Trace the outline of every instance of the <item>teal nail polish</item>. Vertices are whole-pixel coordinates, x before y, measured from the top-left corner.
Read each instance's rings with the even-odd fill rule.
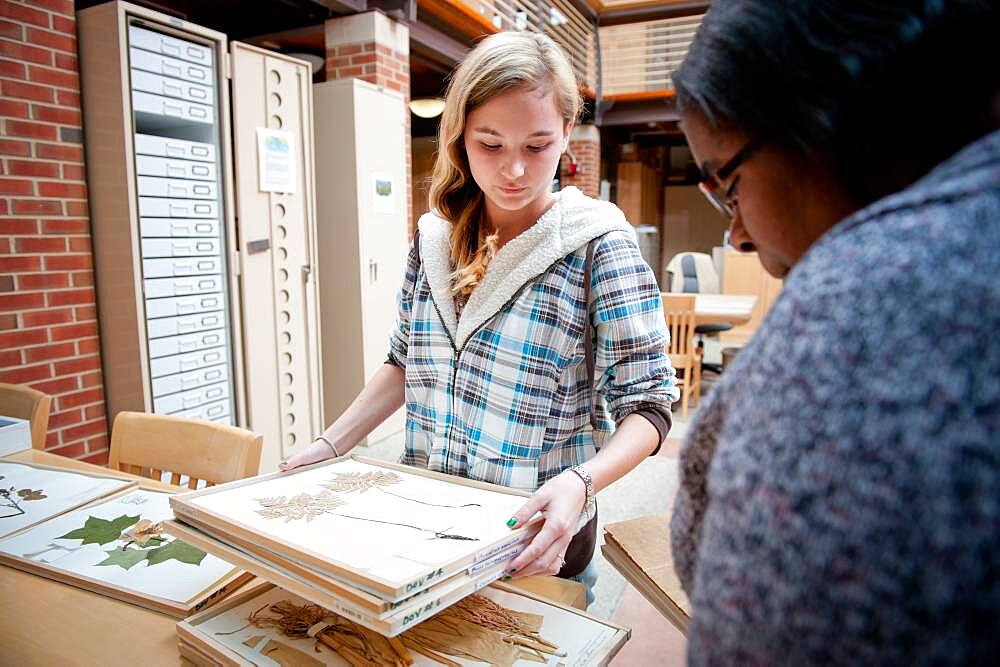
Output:
[[[504,576],[503,579],[504,582],[511,581],[512,577],[510,576]]]
[[[517,519],[513,517],[511,517],[507,522],[508,527],[512,527],[517,524]]]

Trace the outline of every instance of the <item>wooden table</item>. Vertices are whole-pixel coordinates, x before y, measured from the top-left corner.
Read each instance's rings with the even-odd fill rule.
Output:
[[[753,314],[753,310],[757,300],[756,296],[733,295],[727,294],[696,294],[695,313],[696,325],[726,323],[737,325],[749,322]]]
[[[179,656],[176,635],[176,619],[150,610],[0,565],[0,664],[24,666],[31,665],[191,665]],[[183,491],[187,489],[131,475],[37,450],[26,450],[2,458],[6,461],[42,464],[60,468],[138,480],[141,488],[165,491]],[[530,577],[511,582],[565,604],[579,604],[583,588],[581,584],[552,577]]]

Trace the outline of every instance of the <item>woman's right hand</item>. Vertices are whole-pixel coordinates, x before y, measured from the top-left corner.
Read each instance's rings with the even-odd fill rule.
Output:
[[[330,447],[322,440],[318,439],[313,441],[310,445],[301,451],[279,464],[279,470],[285,472],[301,466],[307,465],[328,459],[333,457],[334,453]]]

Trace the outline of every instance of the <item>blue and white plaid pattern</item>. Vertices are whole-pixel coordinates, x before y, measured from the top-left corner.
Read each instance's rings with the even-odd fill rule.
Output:
[[[405,369],[406,447],[402,462],[442,472],[531,491],[562,471],[590,459],[615,424],[634,411],[649,405],[667,407],[677,396],[673,370],[665,353],[668,341],[657,283],[632,238],[622,231],[604,234],[595,248],[592,285],[593,320],[589,322],[583,286],[586,245],[564,257],[519,290],[503,308],[472,334],[457,354],[450,335],[436,309],[424,272],[411,246],[404,281],[398,299],[398,318],[390,339],[390,359]],[[595,371],[598,395],[597,415],[602,432],[595,435],[590,424],[591,399],[583,336],[595,334]]]

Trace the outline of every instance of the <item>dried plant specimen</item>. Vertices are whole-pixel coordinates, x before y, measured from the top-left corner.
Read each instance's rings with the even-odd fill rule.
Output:
[[[286,523],[304,518],[308,522],[325,513],[333,513],[336,508],[346,503],[326,490],[314,496],[307,493],[301,493],[291,498],[284,496],[255,499],[263,508],[256,512],[266,519],[284,518]]]
[[[324,488],[334,492],[350,493],[356,491],[363,493],[372,488],[379,488],[396,484],[402,481],[401,477],[394,472],[378,471],[370,471],[368,472],[349,472],[337,473],[334,478],[320,485]]]
[[[459,665],[446,656],[466,658],[491,664],[509,666],[522,659],[546,664],[552,656],[564,657],[558,646],[544,639],[539,633],[543,620],[539,615],[510,610],[482,595],[472,595],[395,638],[386,638],[343,617],[313,604],[298,605],[286,600],[261,608],[249,616],[249,624],[262,628],[276,628],[286,636],[296,638],[314,637],[319,643],[333,650],[353,665],[390,665],[401,667],[413,663],[412,650],[450,667]]]
[[[123,546],[105,550],[106,558],[95,566],[118,566],[126,570],[144,561],[150,566],[173,560],[198,566],[205,557],[206,553],[180,540],[167,541],[162,535],[162,526],[149,520],[125,514],[111,520],[89,516],[82,527],[56,538],[64,540],[81,540],[80,546],[74,549],[52,542],[40,551],[22,555],[32,561],[53,551],[74,551],[88,544],[104,545],[114,542],[124,542]]]
[[[394,472],[380,471],[358,472],[348,472],[336,473],[334,478],[320,485],[326,489],[336,492],[349,493],[356,491],[363,493],[372,488],[376,489],[388,495],[409,501],[429,506],[449,508],[480,507],[479,503],[469,503],[461,505],[452,505],[432,503],[419,500],[387,491],[384,487],[390,486],[403,481],[401,477]]]
[[[25,513],[20,504],[23,501],[32,501],[41,500],[47,498],[43,489],[34,490],[26,488],[18,490],[13,486],[6,488],[0,488],[0,507],[6,507],[17,511],[15,513],[2,515],[0,518],[7,518],[21,515]],[[0,475],[0,479],[5,478]]]

